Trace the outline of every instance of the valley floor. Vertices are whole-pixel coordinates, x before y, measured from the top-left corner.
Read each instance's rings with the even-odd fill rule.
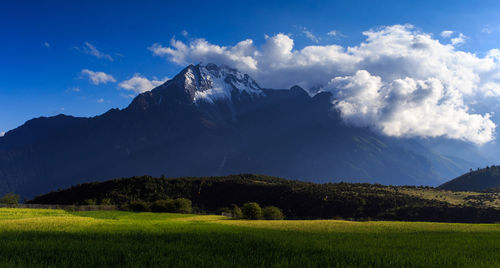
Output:
[[[30,209],[13,209],[1,208],[0,213],[0,267],[191,267],[195,266],[226,267],[309,267],[313,266],[354,267],[500,267],[500,224],[465,224],[406,222],[355,222],[331,220],[303,221],[258,221],[232,220],[219,216],[206,216],[160,213],[137,213],[117,211],[71,212],[60,210]]]

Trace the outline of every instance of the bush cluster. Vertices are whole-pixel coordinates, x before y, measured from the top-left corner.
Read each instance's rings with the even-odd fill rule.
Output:
[[[262,208],[261,208],[259,204],[255,202],[248,202],[243,205],[243,206],[241,210],[242,214],[242,218],[257,220],[255,219],[276,220],[280,220],[284,219],[284,215],[280,209],[274,206],[269,206]]]
[[[178,198],[176,199],[175,199],[158,200],[152,203],[151,207],[151,211],[156,212],[162,212],[183,213],[191,213],[192,211],[192,203],[189,199],[183,198]]]
[[[231,210],[233,218],[234,218],[238,219],[243,218],[243,214],[241,208],[240,208],[236,205],[232,205],[232,209]]]
[[[20,197],[19,195],[12,193],[8,193],[1,197],[0,200],[0,204],[3,204],[16,205],[19,203]]]
[[[262,209],[263,217],[264,219],[269,220],[280,220],[284,219],[284,216],[281,210],[278,208],[274,206],[269,206]]]
[[[137,201],[131,201],[126,208],[129,210],[139,212],[143,212],[151,210],[149,204],[143,201],[139,200]]]

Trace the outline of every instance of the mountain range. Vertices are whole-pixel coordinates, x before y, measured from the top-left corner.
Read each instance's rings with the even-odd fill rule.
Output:
[[[83,118],[64,115],[35,118],[0,137],[0,194],[13,191],[27,198],[46,192],[84,182],[143,175],[162,176],[202,176],[253,173],[319,182],[358,181],[398,185],[437,185],[464,172],[477,165],[473,160],[458,156],[449,150],[436,150],[432,142],[408,138],[394,138],[381,135],[367,128],[354,127],[345,123],[332,103],[334,97],[328,92],[311,93],[297,86],[286,89],[268,89],[260,87],[251,77],[227,66],[197,64],[188,66],[172,79],[149,91],[138,95],[125,109],[112,109],[101,115],[90,118]],[[461,154],[471,156],[470,150]]]

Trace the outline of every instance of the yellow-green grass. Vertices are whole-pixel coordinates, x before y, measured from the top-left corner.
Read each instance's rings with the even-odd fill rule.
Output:
[[[398,191],[413,196],[420,197],[425,199],[434,200],[444,201],[454,205],[460,205],[465,203],[465,198],[471,196],[478,195],[481,193],[473,192],[461,192],[442,190],[433,188],[429,189],[415,188],[402,188]]]
[[[159,213],[137,213],[117,211],[67,212],[62,210],[0,209],[0,267],[220,267],[371,267],[500,267],[500,224],[462,224],[407,222],[355,222],[331,220],[297,221],[265,221],[231,220],[224,217]]]
[[[443,201],[453,205],[466,205],[468,201],[467,198],[470,197],[484,195],[492,198],[492,201],[485,201],[482,205],[490,207],[500,208],[500,194],[496,193],[485,193],[471,192],[453,191],[445,190],[434,188],[427,188],[401,187],[399,188],[394,188],[394,190],[408,195],[430,200],[434,200]]]

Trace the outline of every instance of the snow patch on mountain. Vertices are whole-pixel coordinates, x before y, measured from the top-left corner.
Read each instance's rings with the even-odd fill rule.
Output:
[[[207,64],[206,66],[200,65],[193,66],[187,69],[184,75],[184,88],[191,94],[194,103],[198,103],[202,101],[213,103],[219,100],[231,100],[233,93],[240,94],[244,92],[253,97],[263,96],[264,94],[259,85],[250,77],[246,74],[243,74],[234,69],[224,66],[218,66],[214,64]]]

